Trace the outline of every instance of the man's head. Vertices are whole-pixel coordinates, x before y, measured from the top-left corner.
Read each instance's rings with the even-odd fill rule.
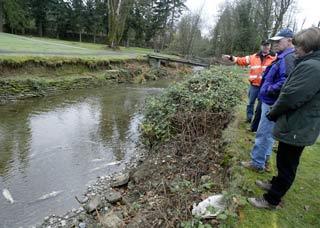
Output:
[[[273,49],[278,52],[282,51],[288,48],[293,48],[292,40],[294,33],[293,35],[293,31],[287,28],[279,31],[274,37],[270,38],[273,44]]]
[[[271,44],[268,40],[264,40],[262,41],[261,42],[261,47],[260,47],[263,54],[269,54],[271,48]]]

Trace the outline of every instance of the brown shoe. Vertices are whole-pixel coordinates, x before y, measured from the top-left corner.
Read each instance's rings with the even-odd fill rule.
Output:
[[[261,173],[265,171],[263,170],[265,169],[259,168],[255,166],[249,161],[243,161],[239,164],[245,168],[249,169],[253,171]]]
[[[265,164],[265,169],[263,169],[267,172],[271,172],[271,166],[269,161],[268,160]]]

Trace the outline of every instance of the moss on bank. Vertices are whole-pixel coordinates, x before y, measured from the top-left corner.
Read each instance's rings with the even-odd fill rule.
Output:
[[[104,60],[56,58],[31,58],[20,57],[22,58],[0,59],[0,102],[2,103],[9,100],[29,98],[30,97],[44,96],[63,91],[85,88],[92,88],[106,85],[112,83],[123,83],[127,82],[142,83],[149,80],[155,80],[169,76],[173,76],[189,72],[190,68],[170,66],[157,69],[150,68],[146,61],[142,59],[120,60]]]
[[[0,77],[9,76],[13,73],[18,72],[28,72],[32,69],[36,68],[45,68],[51,70],[58,70],[65,67],[79,67],[84,68],[88,70],[92,70],[107,69],[114,65],[129,64],[135,63],[137,64],[146,62],[146,59],[142,58],[133,58],[117,56],[113,57],[98,58],[90,57],[83,57],[79,58],[71,57],[52,57],[46,56],[42,57],[36,56],[0,56]]]

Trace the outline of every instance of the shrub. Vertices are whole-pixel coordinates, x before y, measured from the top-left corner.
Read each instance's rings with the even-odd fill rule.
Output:
[[[216,128],[216,130],[222,129],[230,119],[233,109],[240,100],[243,93],[245,84],[242,79],[238,77],[233,73],[225,68],[215,67],[208,70],[203,71],[192,76],[182,83],[176,84],[168,88],[161,96],[153,97],[147,101],[144,120],[141,126],[142,133],[145,143],[152,146],[153,145],[167,140],[177,135],[182,136],[190,142],[194,139],[207,133],[208,129]]]

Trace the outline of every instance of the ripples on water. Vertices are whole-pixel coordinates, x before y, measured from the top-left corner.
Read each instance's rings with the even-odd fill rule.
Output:
[[[53,97],[28,100],[14,104],[0,106],[0,185],[1,193],[4,188],[9,189],[16,203],[10,204],[1,194],[0,201],[0,227],[16,227],[33,225],[49,214],[62,214],[73,207],[78,207],[73,197],[84,193],[86,184],[94,181],[97,176],[110,174],[114,172],[119,172],[124,166],[124,162],[129,160],[134,156],[139,135],[138,126],[143,116],[139,112],[147,96],[158,93],[163,89],[155,87],[151,88],[138,86],[134,87],[117,86],[116,88],[102,88],[68,93]]]

